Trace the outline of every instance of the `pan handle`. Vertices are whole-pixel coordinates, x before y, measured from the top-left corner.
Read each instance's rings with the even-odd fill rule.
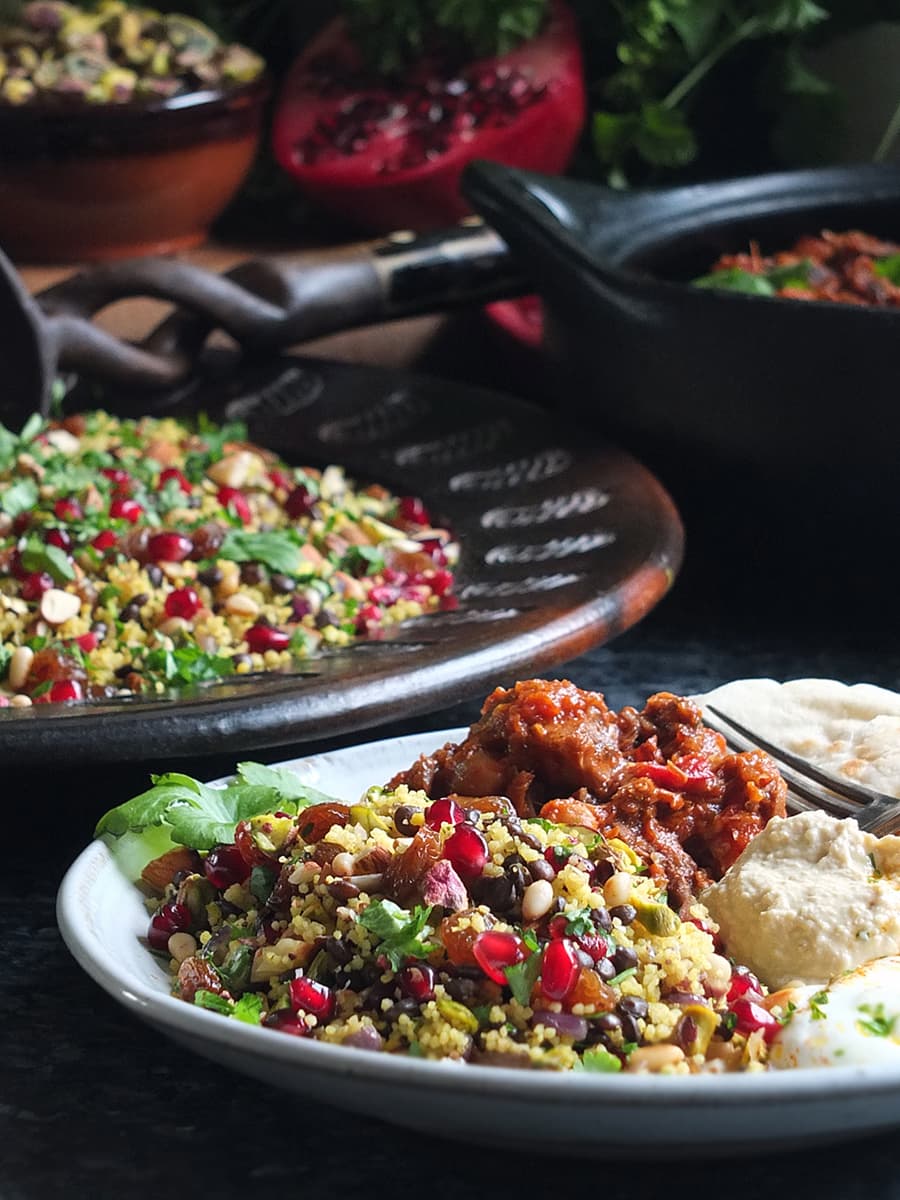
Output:
[[[250,260],[221,276],[178,260],[152,258],[108,264],[87,270],[41,293],[36,299],[54,332],[59,368],[133,387],[152,389],[175,384],[189,375],[209,334],[217,328],[227,332],[245,352],[269,352],[352,327],[515,296],[528,288],[504,241],[479,218],[470,218],[457,227],[432,233],[397,232],[380,241],[297,257]],[[90,318],[112,302],[143,294],[174,303],[178,308],[138,347],[101,334]]]

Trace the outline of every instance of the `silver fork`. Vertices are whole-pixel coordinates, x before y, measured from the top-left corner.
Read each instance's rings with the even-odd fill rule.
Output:
[[[861,829],[880,837],[900,829],[900,799],[838,777],[819,768],[802,758],[771,743],[714,707],[703,705],[704,724],[722,735],[731,748],[740,751],[757,748],[769,754],[776,763],[789,788],[788,806],[796,810],[823,810],[836,817],[854,817]]]

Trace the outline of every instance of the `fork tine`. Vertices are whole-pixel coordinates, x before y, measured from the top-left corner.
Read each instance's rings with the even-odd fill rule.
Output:
[[[830,777],[813,768],[804,760],[781,749],[747,729],[714,707],[703,705],[704,724],[721,734],[731,746],[739,750],[757,748],[769,754],[775,761],[792,794],[793,806],[807,811],[819,809],[840,817],[860,815],[862,805],[844,797],[842,781],[836,788]]]

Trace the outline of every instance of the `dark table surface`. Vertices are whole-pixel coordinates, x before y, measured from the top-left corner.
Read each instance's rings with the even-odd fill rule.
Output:
[[[5,782],[5,832],[0,848],[0,1200],[30,1200],[37,1197],[138,1197],[194,1193],[222,1198],[261,1194],[338,1195],[344,1200],[413,1196],[445,1197],[490,1195],[504,1200],[565,1190],[620,1200],[676,1193],[751,1199],[765,1193],[885,1200],[900,1195],[900,1145],[893,1135],[796,1152],[723,1161],[704,1158],[680,1168],[680,1182],[673,1183],[670,1166],[631,1159],[572,1162],[457,1145],[393,1128],[288,1096],[181,1050],[125,1013],[74,965],[60,938],[54,918],[55,891],[67,866],[89,840],[96,816],[110,804],[144,789],[148,772],[170,764],[145,763],[72,772],[64,763],[48,763],[45,772],[10,773]],[[664,476],[683,509],[688,535],[686,564],[670,595],[637,628],[559,668],[557,674],[604,693],[612,707],[641,702],[656,690],[696,693],[733,678],[821,676],[900,687],[900,657],[891,567],[894,518],[880,509],[839,514],[842,506],[796,489],[792,498],[742,515],[740,525],[722,508],[707,476],[686,479],[676,468]],[[454,708],[379,727],[373,737],[466,724],[475,717],[480,697],[471,697]],[[491,382],[497,360],[471,353],[471,324],[462,324],[474,376]],[[233,767],[234,757],[195,763],[193,773],[210,778]],[[286,747],[259,757],[270,760],[307,752],[311,747]],[[447,370],[446,347],[424,365]],[[836,482],[830,499],[848,492]]]

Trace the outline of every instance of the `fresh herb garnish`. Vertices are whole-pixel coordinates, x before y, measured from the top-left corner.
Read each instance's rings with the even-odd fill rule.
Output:
[[[199,850],[211,849],[217,843],[232,842],[237,822],[268,812],[281,811],[293,814],[298,810],[296,800],[273,787],[257,786],[238,781],[223,787],[212,787],[184,774],[168,773],[151,777],[153,785],[150,789],[106,813],[96,827],[95,836],[108,835],[117,839],[128,833],[141,834],[154,827],[164,826],[171,842]]]
[[[873,265],[874,273],[879,276],[885,278],[891,283],[895,285],[900,285],[900,254],[894,254],[876,260]]]
[[[504,973],[513,996],[518,1003],[524,1006],[529,1005],[532,991],[541,969],[542,953],[534,952],[521,962],[504,968]]]
[[[575,1065],[573,1070],[577,1071],[607,1073],[614,1073],[622,1070],[622,1064],[620,1058],[602,1046],[597,1046],[584,1051],[580,1060]]]
[[[71,562],[63,550],[56,546],[44,543],[35,537],[30,537],[21,552],[21,563],[26,571],[36,573],[46,572],[58,583],[73,581],[76,576]]]
[[[809,1001],[811,1016],[812,1020],[824,1020],[827,1016],[823,1006],[827,1005],[830,996],[826,990],[822,990],[811,996]]]
[[[693,280],[694,287],[725,290],[759,296],[772,297],[776,295],[776,288],[764,275],[752,273],[736,267],[716,271]]]
[[[898,1014],[889,1017],[885,1012],[883,1002],[876,1005],[862,1004],[858,1007],[860,1012],[866,1014],[866,1018],[858,1018],[857,1023],[861,1030],[874,1036],[885,1038],[892,1036],[896,1024],[898,1020]]]
[[[608,986],[616,986],[626,979],[635,975],[636,973],[636,967],[630,967],[620,972],[608,981]]]
[[[234,1002],[226,997],[205,989],[198,989],[194,997],[194,1004],[248,1024],[257,1025],[261,1023],[264,1006],[263,998],[259,993],[247,992]]]
[[[6,487],[0,494],[0,505],[10,518],[14,518],[33,509],[37,502],[39,494],[37,483],[29,478],[24,478]]]
[[[294,801],[298,810],[313,804],[325,803],[333,801],[333,797],[303,782],[296,773],[285,767],[273,767],[254,762],[242,762],[237,765],[237,774],[244,783],[260,787],[274,788],[281,796]]]
[[[258,562],[275,572],[293,577],[301,573],[301,557],[297,535],[291,530],[278,530],[263,532],[249,532],[233,529],[226,534],[219,551],[220,558],[238,562]]]
[[[251,893],[260,903],[265,904],[268,900],[277,879],[277,873],[269,867],[257,865],[252,868],[249,880],[249,888]]]
[[[385,955],[395,971],[400,970],[407,958],[424,958],[436,948],[426,940],[432,931],[428,921],[432,908],[419,905],[411,913],[389,900],[379,900],[370,904],[360,915],[359,923],[379,940],[379,952]]]
[[[170,685],[210,682],[229,676],[235,672],[232,657],[206,652],[193,642],[171,649],[160,647],[146,654],[140,664],[141,671],[149,679],[155,679]]]

